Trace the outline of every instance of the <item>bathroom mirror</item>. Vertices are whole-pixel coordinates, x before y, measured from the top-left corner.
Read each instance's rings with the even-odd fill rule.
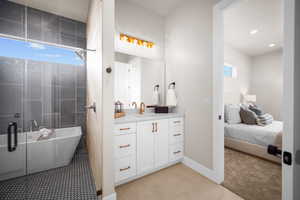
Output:
[[[135,102],[139,105],[142,101],[147,105],[153,105],[157,104],[157,102],[154,90],[158,90],[159,96],[159,105],[163,105],[165,97],[165,64],[162,60],[158,60],[135,56],[117,52],[115,54],[115,88],[114,92],[115,102],[120,101],[123,105],[125,109],[134,108],[131,103]],[[155,86],[159,86],[158,88]]]

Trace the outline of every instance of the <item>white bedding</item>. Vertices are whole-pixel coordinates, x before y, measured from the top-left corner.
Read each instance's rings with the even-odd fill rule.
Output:
[[[276,140],[278,134],[282,132],[283,128],[283,123],[280,121],[273,121],[273,123],[269,125],[266,126],[250,125],[239,123],[241,124],[229,124],[225,123],[225,126],[224,131],[225,137],[227,137],[244,141],[254,144],[255,144],[267,147],[270,144],[274,144]]]

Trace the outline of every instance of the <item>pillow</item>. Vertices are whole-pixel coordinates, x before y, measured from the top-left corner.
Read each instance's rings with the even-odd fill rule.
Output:
[[[257,115],[255,114],[256,113],[247,108],[243,107],[241,107],[240,111],[240,115],[242,122],[246,124],[253,125],[257,124]]]
[[[254,113],[258,116],[260,116],[265,114],[263,110],[257,106],[255,105],[250,105],[249,108],[251,111],[256,112]]]
[[[240,106],[228,104],[228,105],[225,106],[225,122],[227,122],[229,124],[237,124],[243,122],[241,121],[240,112]]]
[[[272,124],[273,120],[273,116],[267,113],[259,116],[258,115],[257,124],[261,126],[265,126],[271,124]]]

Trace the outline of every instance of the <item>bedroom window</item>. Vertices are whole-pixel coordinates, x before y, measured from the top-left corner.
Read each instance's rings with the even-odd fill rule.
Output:
[[[237,73],[236,68],[231,65],[227,63],[224,63],[224,77],[235,78],[237,77]]]

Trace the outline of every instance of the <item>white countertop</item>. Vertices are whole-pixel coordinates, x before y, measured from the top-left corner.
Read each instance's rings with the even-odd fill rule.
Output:
[[[166,119],[171,118],[184,117],[184,115],[179,113],[160,113],[162,114],[156,113],[146,113],[142,114],[134,113],[129,113],[131,114],[126,114],[126,116],[119,118],[115,119],[114,122],[116,124],[128,123],[133,122],[146,121],[153,120]]]

